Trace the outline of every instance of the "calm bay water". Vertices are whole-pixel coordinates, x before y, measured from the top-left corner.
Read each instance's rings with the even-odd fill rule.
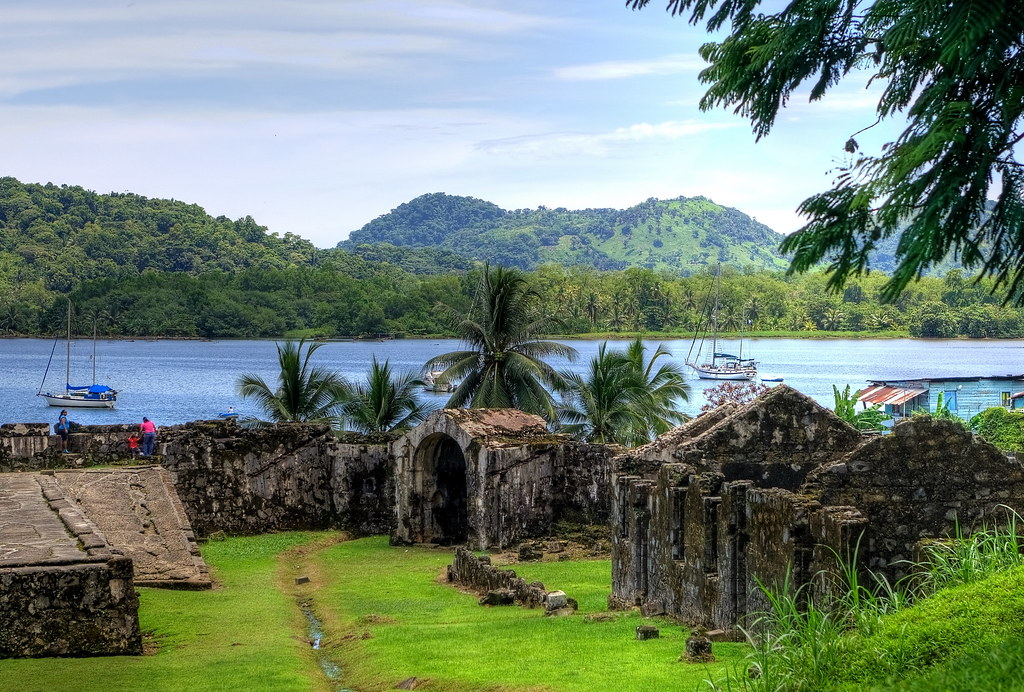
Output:
[[[114,410],[72,410],[71,419],[81,423],[136,423],[145,415],[161,426],[214,417],[232,405],[243,415],[258,415],[259,411],[235,394],[235,383],[241,374],[257,373],[272,384],[277,374],[275,341],[186,341],[166,340],[100,341],[97,345],[97,381],[121,391]],[[832,384],[862,388],[868,379],[1023,374],[1024,370],[1024,340],[999,341],[754,339],[746,341],[744,350],[760,361],[761,376],[782,376],[787,384],[828,406],[833,404]],[[58,412],[37,396],[54,342],[34,339],[0,339],[0,384],[5,395],[0,400],[0,422],[51,422]],[[318,364],[338,371],[351,380],[362,380],[374,354],[381,361],[387,359],[395,369],[417,371],[429,357],[460,348],[458,340],[427,340],[327,342],[315,355]],[[72,347],[72,384],[87,384],[92,378],[92,341],[78,340]],[[601,341],[570,340],[581,355],[576,363],[552,362],[556,367],[583,370],[597,351]],[[62,388],[64,376],[64,343],[59,343],[43,390]],[[690,377],[691,397],[684,410],[695,414],[704,402],[702,390],[715,384]],[[683,362],[690,345],[689,340],[664,341],[676,361]],[[446,395],[428,395],[433,400],[443,405]],[[737,344],[721,343],[720,350],[737,349]]]

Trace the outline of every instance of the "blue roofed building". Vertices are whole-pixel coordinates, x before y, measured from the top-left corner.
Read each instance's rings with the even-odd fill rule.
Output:
[[[1024,375],[1006,375],[1001,376],[926,378],[902,380],[869,380],[869,386],[860,392],[857,400],[865,407],[881,405],[884,412],[896,420],[910,415],[916,411],[933,413],[938,407],[941,395],[942,405],[962,419],[969,420],[975,415],[989,408],[1001,406],[1008,409],[1024,408]]]

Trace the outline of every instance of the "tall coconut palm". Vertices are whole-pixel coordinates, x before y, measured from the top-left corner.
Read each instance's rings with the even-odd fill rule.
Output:
[[[636,444],[635,433],[644,427],[640,414],[638,391],[632,384],[633,377],[623,353],[616,351],[608,352],[606,342],[599,347],[598,355],[591,360],[586,374],[563,372],[569,386],[557,408],[559,423],[558,429],[585,441],[604,444],[611,443],[629,445]]]
[[[643,422],[644,431],[635,437],[658,436],[686,420],[687,416],[678,410],[677,403],[688,400],[689,390],[684,372],[681,366],[671,361],[657,362],[662,358],[671,358],[671,353],[663,344],[659,344],[651,355],[650,359],[646,360],[646,347],[638,336],[630,343],[625,352],[624,357],[632,376],[633,386],[637,393],[640,418]]]
[[[349,385],[343,378],[334,372],[319,366],[313,366],[310,362],[313,355],[323,344],[319,343],[307,344],[304,338],[298,342],[290,340],[277,345],[278,358],[280,370],[276,387],[272,387],[256,374],[244,375],[238,379],[237,389],[242,398],[253,398],[263,409],[267,417],[273,422],[294,421],[336,421],[340,406],[349,396]]]
[[[381,365],[374,356],[365,383],[356,384],[349,399],[341,407],[341,413],[348,426],[361,432],[374,433],[405,430],[422,421],[435,407],[420,400],[416,389],[424,385],[423,381],[408,373],[400,375],[393,372],[387,360]]]
[[[554,404],[550,390],[562,390],[565,385],[564,378],[542,359],[551,355],[575,359],[576,350],[561,343],[537,339],[554,324],[549,317],[536,314],[537,295],[530,290],[523,275],[517,270],[485,265],[470,314],[461,317],[449,308],[449,316],[456,332],[467,348],[434,357],[423,367],[427,370],[443,369],[439,383],[458,383],[448,402],[447,407],[496,408],[515,408],[544,416],[551,421],[554,417]]]
[[[672,354],[660,344],[648,360],[643,342],[638,337],[623,351],[607,351],[607,341],[600,346],[598,356],[593,359],[585,376],[571,373],[563,373],[570,385],[558,409],[561,430],[591,442],[616,443],[631,446],[644,443],[687,419],[677,408],[677,401],[687,400],[688,390],[682,370],[674,363],[657,361]]]

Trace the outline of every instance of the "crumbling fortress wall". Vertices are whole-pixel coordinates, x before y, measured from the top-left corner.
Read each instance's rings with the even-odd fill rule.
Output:
[[[812,400],[787,387],[777,387],[747,406],[722,409],[665,435],[653,444],[617,456],[613,476],[613,604],[641,607],[647,613],[664,613],[710,629],[730,628],[769,606],[757,584],[807,586],[811,594],[830,588],[820,575],[837,573],[837,555],[894,577],[917,555],[921,541],[949,535],[956,528],[1002,514],[1001,506],[1024,508],[1024,468],[953,422],[924,417],[900,422],[891,435],[866,438]]]
[[[155,458],[166,468],[193,530],[201,537],[218,530],[231,534],[257,534],[276,530],[342,528],[366,535],[388,533],[393,525],[393,477],[387,440],[369,440],[355,434],[338,440],[327,425],[287,424],[245,429],[232,420],[197,421],[159,429]],[[76,428],[70,436],[71,455],[62,455],[47,424],[0,425],[0,472],[136,463],[126,441],[130,431],[138,431],[135,425],[92,425]]]
[[[552,523],[565,519],[605,522],[608,515],[609,454],[606,448],[572,443],[566,436],[551,434],[542,418],[516,410],[472,409],[445,409],[434,413],[422,424],[396,440],[391,449],[395,466],[395,504],[397,520],[391,539],[398,543],[466,544],[475,549],[503,548],[550,531]]]
[[[476,548],[507,547],[529,537],[545,535],[556,521],[606,523],[610,510],[610,450],[604,446],[579,443],[549,432],[541,418],[513,410],[447,410],[434,413],[427,421],[398,439],[374,438],[348,434],[338,439],[327,425],[295,423],[245,429],[233,420],[200,421],[161,428],[156,447],[157,459],[167,471],[193,530],[201,537],[218,530],[231,534],[255,534],[278,530],[341,528],[360,535],[391,534],[396,542],[466,543]],[[0,471],[126,463],[131,453],[125,441],[135,425],[82,426],[70,435],[71,456],[60,454],[49,428],[44,423],[0,427]]]
[[[612,603],[665,614],[711,629],[730,628],[768,607],[758,585],[788,582],[814,596],[829,588],[817,575],[837,572],[837,554],[896,578],[925,542],[1000,515],[1002,506],[1024,510],[1024,467],[954,423],[923,417],[903,421],[887,436],[865,437],[811,399],[781,385],[746,406],[724,406],[633,450],[578,443],[549,431],[541,418],[513,410],[446,410],[435,412],[422,424],[395,439],[338,438],[324,425],[290,424],[247,429],[230,420],[197,422],[161,429],[156,451],[166,482],[197,535],[337,527],[361,534],[391,533],[392,541],[464,545],[477,550],[502,548],[549,533],[558,521],[608,523],[612,532]],[[128,426],[87,426],[71,434],[72,455],[58,454],[48,426],[37,424],[0,427],[0,471],[125,462]],[[87,495],[69,492],[75,507],[89,508]],[[145,532],[145,507],[131,509]],[[128,494],[146,483],[127,480]],[[96,537],[79,539],[85,550]]]

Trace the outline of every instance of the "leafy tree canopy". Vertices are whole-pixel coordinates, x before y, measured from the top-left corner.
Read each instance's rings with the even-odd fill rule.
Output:
[[[836,289],[868,268],[870,251],[883,239],[898,234],[898,265],[884,292],[892,300],[926,268],[952,255],[966,267],[996,278],[995,288],[1009,301],[1024,304],[1024,172],[1018,159],[1024,130],[1024,3],[986,0],[793,0],[776,12],[759,12],[762,0],[668,0],[667,10],[713,30],[729,29],[724,41],[703,45],[700,53],[710,64],[699,78],[710,87],[700,103],[703,110],[726,105],[750,120],[758,138],[770,132],[779,111],[798,88],[810,87],[810,100],[817,100],[855,71],[864,71],[887,85],[876,107],[877,121],[906,116],[906,129],[877,154],[861,153],[854,132],[844,146],[851,158],[831,189],[805,200],[799,208],[809,223],[784,241],[782,250],[793,253],[790,272],[801,272],[829,260],[830,288]],[[650,0],[627,0],[627,7],[643,8]]]

